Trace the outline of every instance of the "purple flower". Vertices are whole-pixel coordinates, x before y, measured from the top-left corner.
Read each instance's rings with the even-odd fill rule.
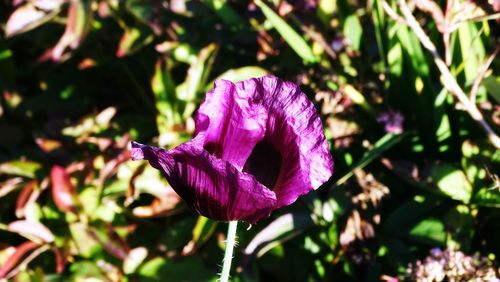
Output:
[[[240,220],[252,223],[269,216],[272,210],[294,203],[298,197],[320,186],[331,177],[333,169],[333,162],[319,117],[313,105],[296,84],[285,82],[273,76],[267,76],[243,81],[235,84],[225,80],[216,80],[214,89],[208,92],[197,113],[195,138],[171,150],[166,150],[133,142],[131,154],[133,160],[147,159],[153,167],[160,170],[173,188],[187,203],[194,210],[204,216],[221,221]]]
[[[395,112],[389,111],[391,112],[384,112],[380,113],[377,119],[378,122],[384,124],[385,131],[388,133],[402,133],[403,131],[403,125],[404,119],[403,115],[399,112]]]

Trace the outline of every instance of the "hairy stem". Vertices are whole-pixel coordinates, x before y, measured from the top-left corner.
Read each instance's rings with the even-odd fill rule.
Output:
[[[225,282],[229,281],[229,277],[233,255],[233,251],[236,241],[237,221],[230,221],[228,227],[226,242],[225,252],[223,260],[223,266],[220,280],[221,282]]]

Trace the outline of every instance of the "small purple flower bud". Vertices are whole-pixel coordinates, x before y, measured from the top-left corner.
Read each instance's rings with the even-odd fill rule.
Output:
[[[385,131],[388,133],[402,133],[403,131],[403,125],[404,119],[403,115],[399,112],[395,112],[389,111],[391,112],[383,112],[377,117],[377,121],[380,123],[384,124]]]

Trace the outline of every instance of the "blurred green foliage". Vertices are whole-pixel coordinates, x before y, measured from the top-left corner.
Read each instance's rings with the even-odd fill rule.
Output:
[[[222,257],[226,226],[191,213],[156,170],[143,163],[129,161],[128,143],[131,139],[170,148],[190,139],[194,130],[193,114],[215,79],[241,80],[270,73],[299,84],[320,111],[335,162],[335,176],[321,188],[247,230],[240,227],[232,278],[236,281],[371,281],[412,278],[407,273],[407,265],[425,257],[432,248],[460,250],[468,254],[478,253],[494,261],[500,254],[500,181],[498,177],[500,151],[491,144],[481,128],[444,87],[432,57],[400,14],[396,1],[373,0],[367,1],[326,0],[293,1],[177,0],[162,1],[132,0],[1,0],[0,11],[0,276],[22,281],[82,281],[87,278],[108,281],[216,281]],[[413,12],[461,86],[496,131],[500,123],[498,55],[498,7],[485,1],[450,0],[446,1],[417,0],[412,2]]]

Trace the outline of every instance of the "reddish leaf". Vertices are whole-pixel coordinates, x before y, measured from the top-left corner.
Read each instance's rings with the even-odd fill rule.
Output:
[[[12,0],[12,6],[16,7],[24,3],[26,0]]]
[[[37,184],[38,184],[36,180],[32,180],[27,183],[21,191],[16,200],[16,208],[15,213],[18,218],[22,218],[25,217],[25,212],[26,208],[32,205],[38,198],[40,194],[40,192],[37,188]]]
[[[72,0],[68,11],[67,22],[65,31],[63,35],[55,46],[52,50],[52,59],[57,62],[61,61],[64,53],[68,47],[72,49],[76,49],[80,44],[85,36],[89,28],[92,18],[92,14],[90,10],[90,4],[92,1],[85,2],[80,0]]]
[[[98,63],[93,59],[91,58],[84,58],[78,65],[78,69],[80,70],[89,69],[94,67],[97,66]]]
[[[77,208],[76,199],[76,194],[75,189],[73,185],[70,180],[70,178],[65,169],[66,168],[56,165],[52,167],[50,176],[52,185],[52,196],[55,203],[57,207],[61,210],[65,212],[76,212],[76,206]]]
[[[126,196],[127,197],[125,202],[126,204],[127,205],[134,201],[134,197],[136,196],[136,192],[135,181],[139,176],[141,176],[145,169],[146,165],[147,164],[141,164],[134,172],[129,181],[129,183]]]
[[[55,16],[60,11],[61,5],[66,1],[62,0],[39,0],[35,1],[31,1],[24,3],[26,1],[14,1],[12,6],[19,6],[10,17],[6,23],[5,32],[6,37],[10,37],[22,33],[26,32],[35,28],[46,22]]]
[[[379,161],[387,168],[404,180],[414,184],[418,184],[421,180],[422,176],[420,171],[416,164],[410,161],[406,160],[394,160],[383,158]]]
[[[68,2],[65,0],[34,0],[36,1],[31,1],[37,8],[46,11],[51,11],[60,8],[63,3]]]
[[[38,243],[52,243],[54,240],[54,236],[50,230],[46,227],[40,223],[26,220],[18,220],[20,221],[15,221],[9,224],[7,228],[10,232],[18,233],[18,234]]]
[[[6,278],[9,273],[17,267],[30,252],[37,248],[41,246],[40,244],[33,242],[29,241],[23,243],[16,248],[16,250],[5,263],[4,265],[0,266],[0,279],[5,278]]]
[[[180,198],[178,196],[172,195],[172,197],[169,197],[163,200],[158,198],[155,198],[152,203],[148,206],[138,206],[133,209],[133,215],[140,218],[150,218],[168,216],[175,214],[181,211],[180,209],[176,209],[177,204],[180,202]],[[168,191],[173,191],[172,189]]]
[[[153,37],[147,28],[143,26],[138,26],[136,27],[127,28],[121,38],[119,44],[116,54],[117,57],[124,57],[132,54],[136,52],[153,41]]]
[[[14,12],[9,18],[6,24],[5,31],[6,37],[10,37],[15,35],[21,33],[28,31],[42,24],[47,14],[44,11],[38,10],[33,4],[29,3],[16,9]]]
[[[82,136],[78,138],[77,141],[80,144],[85,143],[94,144],[98,147],[100,151],[104,151],[113,143],[113,139],[111,138],[102,137],[86,136]]]
[[[16,178],[11,178],[1,183],[0,184],[0,198],[19,188],[23,184],[24,180],[22,177],[14,177]]]
[[[40,138],[36,138],[35,141],[36,143],[44,152],[49,153],[61,148],[62,145],[60,141],[51,139]]]
[[[89,235],[99,243],[103,247],[106,252],[115,257],[121,260],[123,260],[127,257],[130,250],[125,241],[115,233],[110,226],[106,226],[106,233],[99,232],[99,233],[92,229],[89,230]]]
[[[57,248],[53,248],[56,260],[56,272],[58,273],[62,273],[64,270],[65,265],[66,261],[61,251]]]
[[[104,181],[108,178],[112,177],[117,171],[120,165],[129,160],[130,158],[130,152],[128,149],[124,149],[123,151],[119,153],[116,157],[107,162],[104,167],[100,171],[98,180],[99,186],[100,186],[104,185]]]

